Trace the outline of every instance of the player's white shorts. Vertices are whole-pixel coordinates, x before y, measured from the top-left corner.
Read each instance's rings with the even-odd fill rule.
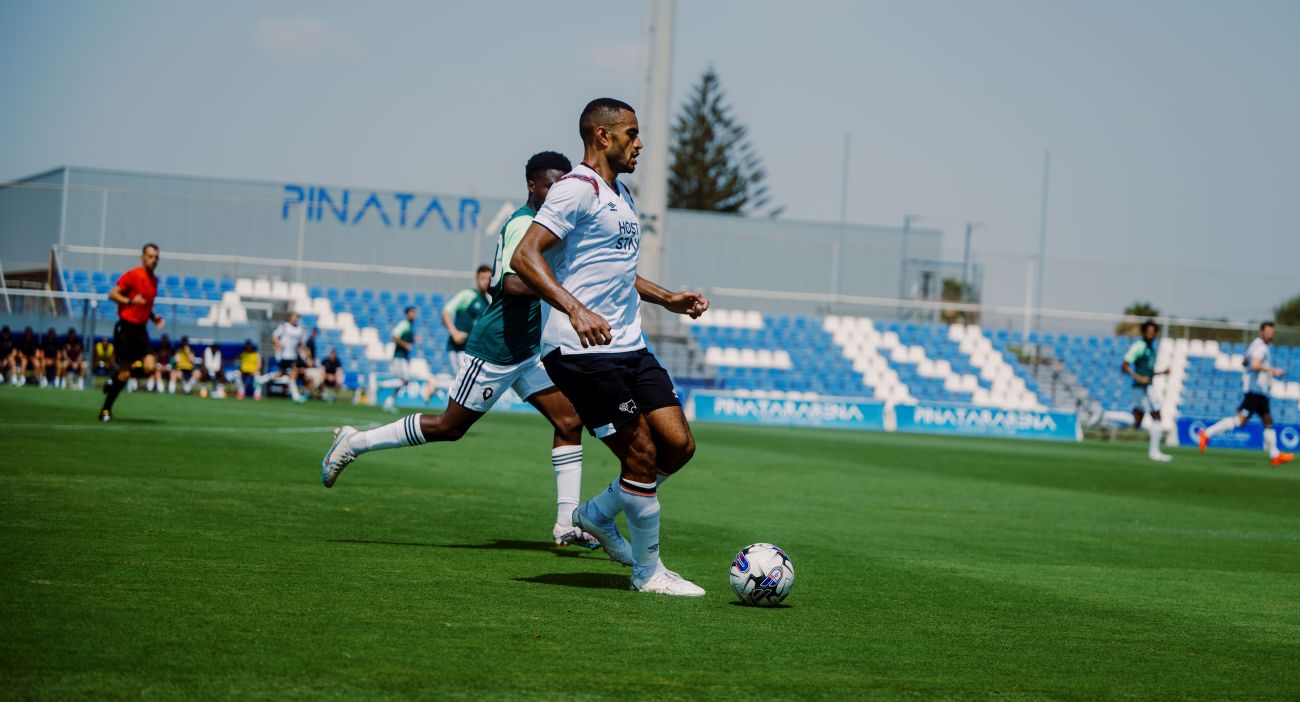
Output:
[[[447,350],[447,357],[451,373],[458,376],[469,358],[465,351]]]
[[[452,400],[471,411],[486,413],[507,389],[513,388],[518,396],[524,400],[541,391],[555,386],[538,355],[514,365],[499,365],[466,354],[466,362],[451,385],[449,395]]]
[[[410,381],[410,368],[408,359],[394,357],[389,364],[389,372],[396,378],[404,382]]]
[[[1148,414],[1158,412],[1160,412],[1160,400],[1153,383],[1145,386],[1135,386],[1131,388],[1131,407],[1134,409],[1139,409]]]

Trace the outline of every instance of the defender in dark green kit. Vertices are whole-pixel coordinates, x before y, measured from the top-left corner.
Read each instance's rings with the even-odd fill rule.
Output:
[[[1156,372],[1155,368],[1158,355],[1156,338],[1159,328],[1155,322],[1148,320],[1140,326],[1141,338],[1133,343],[1124,356],[1120,371],[1133,378],[1132,396],[1135,427],[1140,428],[1144,415],[1151,415],[1147,427],[1149,434],[1149,459],[1160,462],[1168,462],[1172,460],[1171,456],[1162,452],[1159,445],[1162,432],[1161,397],[1154,384],[1155,375],[1166,375],[1167,371]]]
[[[464,348],[464,359],[451,386],[447,410],[441,415],[416,414],[365,433],[346,425],[335,430],[335,440],[322,463],[322,483],[330,488],[344,468],[360,454],[373,450],[420,445],[428,442],[457,440],[510,389],[539,410],[554,426],[552,461],[557,483],[557,512],[552,537],[556,546],[571,544],[597,549],[600,542],[572,524],[571,515],[579,500],[581,488],[581,422],[571,403],[554,385],[540,360],[541,302],[510,268],[511,257],[553,184],[573,168],[567,158],[553,151],[535,154],[526,165],[527,203],[514,212],[500,232],[493,267],[480,269],[478,294],[468,289],[454,297],[443,310],[443,320],[453,334],[448,346]],[[492,300],[480,314],[473,311],[483,292],[490,292]]]

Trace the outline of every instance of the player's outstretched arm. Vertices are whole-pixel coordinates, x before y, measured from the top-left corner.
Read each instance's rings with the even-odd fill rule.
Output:
[[[636,285],[639,296],[644,301],[659,305],[675,313],[688,315],[693,318],[697,318],[709,309],[709,301],[701,293],[693,291],[672,292],[661,286],[638,275]]]
[[[612,341],[612,333],[606,320],[586,308],[568,291],[561,286],[543,255],[545,251],[559,242],[558,238],[544,226],[533,221],[511,257],[511,265],[522,282],[532,289],[540,299],[568,316],[584,348],[596,345],[609,345]]]

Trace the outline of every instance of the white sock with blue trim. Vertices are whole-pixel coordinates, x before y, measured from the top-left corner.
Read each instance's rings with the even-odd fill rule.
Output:
[[[358,455],[371,451],[420,445],[427,443],[420,429],[421,414],[413,414],[391,423],[377,428],[352,435],[349,440],[349,445],[354,454]]]
[[[572,526],[572,511],[580,503],[582,468],[582,445],[554,447],[552,451],[552,462],[556,478],[557,500],[557,509],[556,524],[565,527]]]

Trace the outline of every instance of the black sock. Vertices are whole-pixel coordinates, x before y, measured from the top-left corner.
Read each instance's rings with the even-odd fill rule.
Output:
[[[126,381],[115,378],[110,378],[110,383],[106,384],[105,389],[106,398],[102,409],[110,411],[115,401],[126,385]]]

